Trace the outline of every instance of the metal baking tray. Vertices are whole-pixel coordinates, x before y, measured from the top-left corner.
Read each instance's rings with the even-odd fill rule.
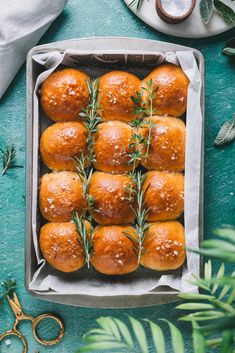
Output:
[[[202,81],[201,108],[203,117],[202,122],[202,131],[204,131],[204,62],[203,56],[198,50],[191,48],[170,43],[134,38],[112,37],[101,37],[99,38],[86,38],[76,39],[42,45],[32,48],[28,54],[27,61],[27,138],[26,161],[26,231],[25,254],[25,286],[31,295],[44,300],[71,305],[86,307],[115,308],[116,307],[142,307],[171,302],[177,300],[178,292],[165,287],[161,287],[146,294],[138,295],[101,296],[72,294],[60,294],[51,290],[45,291],[37,291],[29,290],[29,285],[38,267],[36,259],[32,235],[32,209],[33,205],[32,198],[32,187],[34,179],[38,177],[33,172],[33,152],[34,148],[33,133],[35,128],[34,119],[34,114],[33,93],[36,80],[38,75],[41,71],[39,65],[34,62],[32,58],[36,54],[41,54],[56,50],[62,53],[68,49],[75,50],[77,49],[86,51],[92,54],[97,52],[101,53],[108,50],[112,53],[119,53],[131,51],[137,51],[146,52],[152,55],[159,51],[164,53],[168,52],[192,50],[196,58]],[[201,153],[201,176],[199,181],[200,185],[200,208],[198,216],[199,232],[199,242],[203,237],[203,189],[204,143],[204,132],[198,146]],[[202,270],[202,264],[200,260],[200,273]]]

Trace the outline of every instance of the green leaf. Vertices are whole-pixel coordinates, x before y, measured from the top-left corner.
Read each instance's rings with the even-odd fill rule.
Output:
[[[223,53],[226,55],[231,56],[235,55],[235,38],[233,38],[229,40],[225,45],[224,50],[223,48]]]
[[[149,320],[146,320],[150,325],[153,341],[156,352],[157,353],[166,353],[165,340],[164,335],[162,330],[158,325],[153,322]]]
[[[188,321],[186,322],[193,321],[206,321],[221,318],[225,316],[225,314],[219,311],[215,311],[209,310],[211,311],[205,311],[193,313],[182,317],[178,320],[183,321]]]
[[[137,320],[131,317],[129,317],[129,319],[131,323],[133,331],[135,335],[136,339],[139,344],[140,348],[142,349],[142,353],[148,353],[148,347],[146,335],[143,325]]]
[[[192,294],[182,293],[177,296],[183,299],[192,300],[209,300],[213,299],[213,296],[209,295],[193,293]]]
[[[214,5],[216,9],[223,18],[226,23],[226,24],[231,25],[235,24],[235,13],[232,8],[231,8],[223,3],[222,1],[218,0],[214,0]]]
[[[214,231],[215,236],[216,235],[223,238],[223,239],[227,239],[226,240],[235,244],[235,229],[233,228],[220,228]]]
[[[183,337],[181,333],[177,327],[167,320],[163,319],[160,319],[165,322],[169,325],[171,336],[172,345],[173,351],[175,353],[183,353],[185,352],[184,347],[184,342]]]
[[[190,249],[192,252],[200,254],[205,257],[213,258],[227,263],[235,263],[235,253],[230,252],[226,251],[221,251],[218,249],[202,249],[198,250]]]
[[[93,335],[86,335],[83,337],[83,341],[87,343],[93,343],[103,341],[101,342],[109,341],[113,341],[117,342],[116,338],[113,336],[102,334],[104,335],[100,334],[97,335],[93,334],[95,335],[91,334]]]
[[[193,322],[193,331],[192,335],[193,339],[193,348],[195,353],[205,353],[206,351],[206,343],[205,338],[203,334],[198,328],[198,327],[197,323]]]
[[[114,321],[111,317],[108,317],[107,320],[107,322],[111,330],[111,331],[117,340],[119,341],[121,340],[121,336],[115,322]]]
[[[219,269],[217,274],[216,279],[219,279],[223,277],[224,275],[225,268],[224,264],[222,264]],[[212,291],[213,294],[217,291],[219,284],[217,283],[216,282],[213,286]]]
[[[232,119],[225,122],[221,128],[214,142],[215,145],[218,146],[222,146],[233,141],[235,138],[235,114],[234,114]]]
[[[208,24],[211,18],[213,11],[213,0],[201,0],[199,5],[200,7],[200,11],[201,17],[204,23],[207,24]]]
[[[116,324],[117,325],[120,332],[125,341],[130,348],[134,348],[134,344],[132,338],[132,337],[128,328],[125,323],[118,319],[114,318],[114,320]]]
[[[177,306],[176,305],[176,309],[185,310],[199,310],[210,309],[214,309],[214,306],[210,304],[202,303],[184,303],[186,304],[181,304]]]
[[[205,278],[206,280],[210,280],[212,275],[212,267],[210,259],[206,264],[205,262]]]
[[[233,349],[233,330],[225,330],[223,333],[223,338],[221,346],[221,353],[232,353]]]
[[[104,317],[101,317],[96,320],[96,321],[103,329],[106,333],[111,334],[112,334],[112,331],[109,325],[108,318]]]
[[[214,248],[220,249],[222,251],[234,252],[235,254],[235,246],[228,242],[223,240],[211,239],[209,240],[203,241],[202,246],[202,247],[207,249]],[[210,269],[208,271],[210,270],[211,272],[211,266]],[[211,279],[209,278],[208,278],[206,279]]]
[[[209,333],[222,331],[228,329],[235,329],[235,315],[231,315],[224,318],[218,319],[215,324],[207,325],[203,326],[203,329],[204,333]]]
[[[126,347],[127,346],[123,343],[118,342],[104,341],[105,342],[100,342],[92,343],[78,349],[76,353],[90,352],[107,350],[114,349],[125,349]]]

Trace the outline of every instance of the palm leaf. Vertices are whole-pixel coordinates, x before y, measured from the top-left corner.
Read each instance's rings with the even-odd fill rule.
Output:
[[[120,333],[128,346],[128,347],[133,348],[134,348],[134,345],[132,337],[128,328],[125,323],[118,319],[114,318],[113,320],[114,320],[118,328]]]
[[[140,321],[137,320],[131,317],[129,317],[131,324],[136,340],[138,343],[142,351],[142,353],[148,353],[148,347],[146,335],[144,328]]]
[[[171,337],[173,352],[176,353],[184,353],[185,351],[184,346],[184,342],[183,337],[181,333],[177,327],[167,320],[163,319],[160,319],[163,321],[167,323],[170,329]]]
[[[193,331],[192,335],[193,341],[193,348],[195,353],[205,353],[206,351],[206,342],[205,338],[203,334],[200,330],[198,324],[195,322],[193,322]]]
[[[149,320],[145,320],[149,323],[153,340],[154,345],[156,353],[166,353],[165,339],[164,336],[162,329],[158,325],[153,322]]]
[[[225,330],[223,333],[223,338],[221,346],[221,353],[232,353],[233,349],[233,330]]]

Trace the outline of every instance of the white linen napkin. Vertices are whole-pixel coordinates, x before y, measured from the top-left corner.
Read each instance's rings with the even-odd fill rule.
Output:
[[[0,3],[0,99],[13,79],[22,64],[25,60],[27,52],[36,44],[55,19],[63,10],[68,0],[1,0]]]

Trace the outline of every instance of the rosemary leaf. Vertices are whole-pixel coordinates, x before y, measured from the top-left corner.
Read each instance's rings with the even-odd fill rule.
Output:
[[[221,146],[227,144],[231,142],[235,139],[235,114],[234,114],[231,120],[226,121],[221,128],[214,142],[215,145],[217,146]]]
[[[2,175],[5,175],[7,171],[7,170],[15,168],[22,168],[22,166],[15,163],[16,152],[15,151],[13,144],[10,144],[5,146],[5,149],[0,149],[0,159],[2,159],[3,170],[2,171]]]

